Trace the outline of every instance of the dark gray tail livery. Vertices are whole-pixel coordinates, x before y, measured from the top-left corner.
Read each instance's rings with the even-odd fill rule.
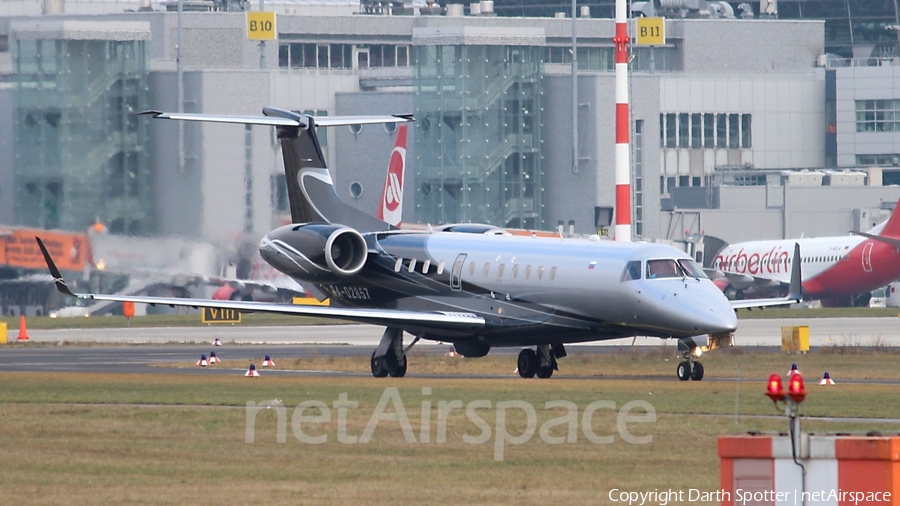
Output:
[[[275,126],[282,148],[292,223],[335,223],[349,226],[362,233],[392,229],[390,225],[341,201],[334,188],[316,133],[316,127],[322,127],[387,123],[399,123],[412,121],[412,115],[372,116],[334,116],[316,117],[276,108],[266,107],[263,111],[264,116],[229,116],[188,113],[167,113],[156,111],[147,111],[140,113],[163,119],[244,124],[254,124]]]

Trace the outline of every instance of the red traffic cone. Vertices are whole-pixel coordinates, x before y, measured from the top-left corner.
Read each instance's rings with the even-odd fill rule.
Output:
[[[196,365],[199,366],[204,367],[209,365],[209,363],[205,354],[202,354],[200,359],[197,363]]]
[[[451,345],[451,347],[449,351],[445,354],[445,357],[455,357],[459,356],[455,349],[455,346]]]
[[[269,355],[266,355],[264,361],[262,365],[264,367],[275,367],[275,363],[271,360]]]
[[[20,317],[19,332],[17,337],[17,341],[29,341],[29,336],[27,330],[26,322],[26,318],[23,313]]]
[[[800,372],[796,363],[792,364],[792,365],[791,369],[787,375],[790,377],[791,376],[795,374],[799,374]]]
[[[256,369],[254,364],[250,364],[248,371],[245,373],[245,377],[259,377],[260,375]]]
[[[835,383],[831,378],[828,372],[824,372],[824,377],[820,380],[819,385],[835,385]]]
[[[216,356],[216,355],[214,351],[213,350],[210,354],[208,362],[211,364],[217,363],[222,361]]]
[[[212,346],[220,346],[222,345],[219,339],[217,338],[213,341]]]

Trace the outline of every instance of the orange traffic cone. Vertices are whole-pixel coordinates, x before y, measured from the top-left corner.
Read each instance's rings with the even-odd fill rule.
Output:
[[[26,323],[26,319],[23,313],[20,317],[19,333],[18,334],[17,341],[25,341],[29,340]]]

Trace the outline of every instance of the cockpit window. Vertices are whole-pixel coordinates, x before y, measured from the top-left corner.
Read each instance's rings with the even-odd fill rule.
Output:
[[[680,265],[688,276],[700,279],[708,278],[698,263],[693,260],[687,259],[683,259],[678,261]]]
[[[621,278],[622,281],[635,280],[641,279],[641,261],[631,261],[626,264],[626,266]]]
[[[683,272],[677,262],[673,259],[659,259],[657,260],[651,260],[647,261],[647,279],[654,279],[684,277]]]

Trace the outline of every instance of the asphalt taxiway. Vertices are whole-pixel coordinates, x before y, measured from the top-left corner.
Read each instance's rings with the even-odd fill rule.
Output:
[[[235,325],[192,328],[140,328],[53,330],[33,330],[29,332],[32,341],[41,344],[36,346],[0,348],[0,371],[108,372],[117,373],[236,374],[246,368],[251,360],[270,355],[278,360],[319,357],[355,357],[366,360],[380,339],[383,328],[366,325],[326,325],[283,327],[256,327]],[[775,352],[781,345],[781,326],[809,325],[811,346],[900,346],[900,318],[830,318],[824,319],[792,320],[788,319],[742,320],[735,337],[737,346],[750,346]],[[582,353],[620,353],[633,343],[628,338],[572,346]],[[274,369],[266,374],[300,375],[369,376],[365,373],[282,370]],[[442,355],[450,349],[448,344],[421,342],[415,346],[417,354]],[[214,350],[224,363],[205,368],[183,367]],[[665,344],[674,348],[674,342],[653,338],[637,338],[633,344],[644,346]],[[490,353],[508,355],[513,363],[517,348],[498,348]],[[210,343],[218,338],[225,346],[213,347]],[[509,375],[497,375],[476,377],[509,377]],[[412,369],[409,375],[416,376]]]

